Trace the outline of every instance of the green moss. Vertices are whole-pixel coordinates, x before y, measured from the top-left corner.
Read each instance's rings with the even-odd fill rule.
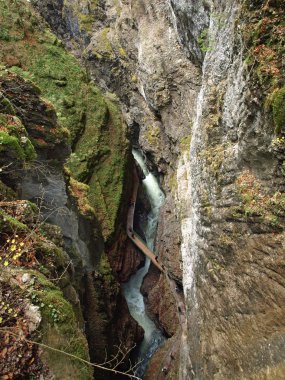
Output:
[[[10,101],[1,93],[0,94],[0,112],[9,114],[14,115],[15,115],[15,111],[14,107]]]
[[[21,67],[12,67],[10,70],[31,81],[40,89],[44,97],[54,104],[59,120],[60,124],[71,131],[71,137],[75,138],[76,134],[84,127],[84,114],[86,106],[86,95],[89,90],[86,72],[72,55],[68,54],[64,49],[61,42],[44,25],[39,23],[39,25],[33,27],[33,32],[29,39],[23,38],[17,41],[14,40],[2,42],[0,40],[0,62],[5,62],[7,55],[14,56],[16,51],[21,58]],[[16,23],[17,15],[22,18],[27,27],[31,27],[32,21],[35,16],[29,4],[26,2],[19,0],[18,4],[11,2],[8,7],[3,1],[0,1],[0,14],[3,16],[1,22],[6,25],[16,33],[23,28]],[[68,97],[72,106],[66,107],[65,101]],[[21,16],[19,14],[21,9]]]
[[[88,196],[89,190],[90,192],[90,188],[89,186],[70,177],[69,182],[69,190],[71,195],[76,199],[77,203],[78,210],[86,217],[89,215],[92,215],[97,212],[90,206]]]
[[[127,165],[130,155],[128,142],[125,137],[126,133],[126,128],[121,116],[119,105],[114,100],[106,99],[98,88],[89,82],[85,71],[73,56],[67,53],[64,49],[61,42],[47,29],[45,24],[38,20],[35,24],[33,20],[37,17],[28,2],[21,0],[8,4],[4,0],[0,0],[1,23],[20,38],[2,42],[0,39],[0,64],[5,62],[7,55],[16,55],[21,58],[21,67],[11,67],[12,71],[34,83],[40,90],[45,98],[54,105],[60,125],[69,130],[74,152],[71,156],[67,166],[70,173],[78,182],[83,182],[89,186],[88,197],[89,202],[101,224],[106,239],[113,233],[118,217]],[[98,53],[108,57],[113,55],[112,47],[108,38],[109,28],[105,28],[101,32],[98,41]],[[21,35],[23,27],[18,25],[18,19],[25,23],[27,30],[34,30],[26,35]],[[96,10],[97,1],[89,1],[90,15]],[[81,14],[79,5],[70,4],[75,15]],[[30,157],[31,153],[29,145],[24,152],[25,157]],[[125,52],[118,47],[119,55],[124,56]],[[89,24],[89,19],[83,16],[83,28],[85,21]]]
[[[65,0],[65,6],[72,10],[75,17],[78,19],[80,31],[91,33],[94,20],[95,20],[95,15],[97,8],[98,4],[98,0],[88,0],[88,5],[84,2],[74,2],[69,0]]]
[[[127,54],[124,48],[120,47],[119,47],[118,51],[121,57],[125,57]]]
[[[120,44],[118,40],[114,39],[110,40],[109,37],[110,28],[107,27],[102,29],[96,37],[96,39],[95,44],[93,49],[93,53],[96,57],[96,58],[100,59],[104,58],[105,59],[112,60],[119,57],[122,61],[124,65],[127,65],[126,61],[124,60],[127,55],[126,51],[125,50]],[[112,72],[114,73],[116,69],[117,68],[113,68]]]
[[[272,98],[272,108],[273,118],[275,126],[275,130],[276,134],[278,134],[283,131],[285,131],[285,87],[282,87],[282,88],[275,91]]]
[[[138,79],[137,74],[136,76],[135,74],[131,76],[131,80],[133,83],[137,83],[138,81]]]
[[[11,233],[20,232],[20,231],[24,232],[28,231],[28,227],[24,224],[20,222],[16,219],[12,217],[6,213],[0,208],[0,229]]]
[[[107,257],[105,253],[103,253],[100,259],[98,271],[103,276],[104,280],[104,281],[107,285],[108,289],[118,290],[118,283],[115,281],[113,273],[109,262]]]
[[[190,147],[192,136],[190,133],[189,135],[182,138],[180,142],[180,147],[182,152],[185,151],[189,151],[190,149]]]
[[[44,257],[45,261],[47,257],[51,257],[54,264],[57,268],[63,268],[67,263],[67,257],[63,250],[55,245],[45,241],[39,241],[37,242],[36,242],[34,247],[36,251],[38,257]]]
[[[89,185],[88,198],[91,206],[95,211],[97,217],[101,223],[104,237],[107,239],[114,231],[121,202],[126,168],[128,157],[128,142],[125,137],[126,128],[122,120],[121,113],[118,105],[111,101],[108,97],[104,98],[99,90],[95,88],[89,93],[88,100],[89,107],[93,107],[93,114],[87,112],[86,126],[83,134],[76,145],[74,154],[72,154],[67,164],[71,173],[78,181],[83,182]]]
[[[9,41],[10,39],[10,35],[9,30],[4,27],[1,26],[0,29],[0,40]]]
[[[277,227],[282,225],[282,219],[284,219],[285,213],[285,194],[280,192],[276,192],[272,194],[264,192],[261,182],[250,171],[245,171],[237,178],[236,185],[243,205],[234,212],[234,217],[243,217],[247,218],[251,217],[255,217],[256,221],[266,223],[273,227]]]
[[[0,153],[5,152],[9,152],[9,156],[11,154],[15,159],[20,160],[25,160],[25,154],[17,138],[13,136],[11,136],[7,133],[3,132],[0,131]]]
[[[93,51],[95,55],[98,54],[102,57],[109,59],[111,59],[115,57],[111,43],[108,37],[108,34],[110,30],[110,28],[106,27],[101,30],[96,39],[95,48],[94,46],[94,51]]]
[[[143,134],[144,137],[150,145],[157,145],[159,142],[160,128],[157,126],[148,126],[146,130]]]
[[[208,51],[212,51],[214,46],[213,47],[214,42],[212,38],[209,35],[209,28],[205,28],[200,34],[197,39],[197,41],[199,45],[202,52],[205,53]]]
[[[201,159],[205,159],[208,166],[208,167],[213,175],[217,177],[219,175],[220,169],[221,166],[224,160],[225,148],[223,144],[219,144],[221,145],[216,145],[203,150],[198,154]]]
[[[43,343],[81,358],[85,360],[89,361],[88,349],[86,340],[78,324],[76,316],[70,303],[63,297],[63,293],[42,274],[36,271],[28,271],[35,279],[36,286],[30,289],[30,298],[33,303],[40,307],[42,319],[40,328],[42,333],[42,339]],[[61,361],[58,358],[60,354],[46,349],[44,353],[44,357],[55,374],[56,378],[64,378],[69,374],[69,378],[74,378],[84,380],[92,378],[92,368],[75,359],[71,359],[63,355]]]
[[[0,114],[0,126],[2,127],[2,131],[0,131],[0,152],[4,153],[8,156],[10,156],[18,160],[25,161],[30,161],[36,158],[36,154],[34,146],[28,138],[27,133],[24,127],[21,122],[17,117],[9,115]]]
[[[79,12],[78,17],[79,22],[80,30],[84,30],[88,32],[92,32],[92,28],[94,20],[94,15],[90,14],[84,14],[80,13]]]
[[[23,145],[23,149],[25,156],[25,160],[29,161],[34,160],[37,156],[35,149],[33,145],[29,139],[27,139]]]
[[[90,188],[89,199],[91,204],[96,211],[98,218],[101,223],[103,236],[107,240],[115,230],[119,211],[123,194],[123,181],[125,174],[126,166],[124,166],[124,159],[119,154],[116,156],[109,156],[106,163],[106,166],[97,171],[99,172],[94,172],[90,181]]]

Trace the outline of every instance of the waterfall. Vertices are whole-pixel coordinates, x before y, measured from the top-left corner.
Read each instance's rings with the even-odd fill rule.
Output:
[[[137,376],[142,376],[146,369],[149,360],[158,347],[165,340],[162,334],[151,319],[146,315],[144,300],[140,290],[144,277],[147,273],[150,265],[150,261],[146,256],[145,265],[130,278],[129,282],[123,285],[124,294],[128,304],[129,310],[132,316],[144,330],[144,338],[139,350],[138,359],[141,363],[137,371]],[[164,201],[164,195],[160,188],[157,180],[153,174],[149,172],[142,155],[139,151],[133,150],[133,155],[136,161],[141,168],[145,176],[143,182],[143,186],[148,197],[151,206],[151,210],[147,218],[147,222],[143,230],[145,237],[147,246],[152,250],[154,250],[154,242],[159,212],[160,207]]]

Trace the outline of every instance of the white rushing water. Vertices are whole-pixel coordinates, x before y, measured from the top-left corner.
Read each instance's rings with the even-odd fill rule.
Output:
[[[128,283],[124,284],[123,288],[125,297],[131,314],[134,318],[144,330],[144,339],[139,349],[138,360],[142,362],[137,371],[137,376],[142,376],[145,371],[148,362],[151,357],[160,344],[163,342],[164,338],[160,331],[155,325],[153,321],[146,315],[144,300],[140,290],[144,276],[147,274],[150,265],[150,261],[147,257],[146,259],[144,267],[131,277]],[[154,250],[154,243],[159,211],[160,207],[164,201],[164,195],[160,188],[157,180],[153,174],[148,171],[143,157],[139,151],[133,150],[133,155],[138,164],[141,168],[145,176],[143,182],[143,186],[148,197],[152,209],[148,215],[147,222],[143,231],[145,236],[147,246],[152,250]]]

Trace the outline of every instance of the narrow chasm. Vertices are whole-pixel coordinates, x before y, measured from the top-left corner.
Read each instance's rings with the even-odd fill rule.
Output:
[[[137,349],[135,354],[136,360],[139,364],[135,374],[141,378],[145,372],[147,366],[150,359],[159,346],[164,342],[165,338],[160,330],[150,318],[147,313],[144,302],[144,298],[141,292],[141,287],[145,276],[148,272],[151,261],[146,254],[144,266],[133,275],[127,283],[123,284],[124,293],[130,312],[132,316],[144,330],[144,339]],[[144,220],[140,219],[141,223],[137,223],[136,218],[136,212],[134,209],[134,221],[128,219],[128,228],[135,245],[137,239],[148,247],[151,252],[155,252],[155,240],[159,211],[164,201],[164,195],[155,176],[148,169],[144,158],[141,152],[137,150],[133,150],[133,156],[143,176],[141,193],[145,196],[145,203],[149,205],[149,209]],[[130,207],[135,209],[137,200],[137,191],[134,191]],[[139,229],[139,234],[134,231],[134,225]],[[159,263],[158,254],[154,259]],[[134,177],[138,180],[138,176]],[[145,212],[146,210],[140,210]]]
[[[226,380],[280,380],[285,378],[285,81],[284,53],[285,25],[284,0],[0,0],[0,380]]]

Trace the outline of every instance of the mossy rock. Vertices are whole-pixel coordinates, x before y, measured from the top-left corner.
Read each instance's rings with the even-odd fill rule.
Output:
[[[148,144],[152,146],[156,146],[159,144],[160,128],[159,126],[148,126],[146,130],[143,134],[145,140],[146,139],[148,143]]]
[[[95,85],[89,82],[86,72],[72,55],[67,53],[60,42],[51,32],[35,13],[29,3],[23,0],[18,0],[17,4],[13,2],[8,6],[4,1],[0,0],[0,10],[3,27],[7,27],[12,33],[19,36],[18,40],[0,41],[0,59],[5,65],[5,56],[16,51],[21,58],[21,67],[13,67],[9,70],[28,80],[41,91],[41,96],[54,105],[59,124],[70,132],[70,139],[74,152],[68,163],[70,174],[79,182],[83,182],[89,186],[88,199],[91,207],[95,209],[96,215],[103,226],[104,235],[106,239],[113,233],[117,222],[122,196],[127,166],[130,155],[129,143],[126,138],[126,127],[122,119],[119,105],[113,100],[107,99]],[[41,137],[39,127],[33,128],[36,138],[32,141],[40,149],[51,145],[52,134],[48,134],[47,128],[45,128],[45,138]],[[112,47],[108,38],[109,29],[105,28],[101,33],[100,44],[108,54],[112,55]],[[25,23],[27,30],[33,30],[29,38],[21,35],[23,27],[18,25],[18,19]],[[85,15],[92,14],[97,8],[97,1],[93,0],[88,2],[90,10]],[[72,8],[75,13],[88,6],[84,1],[77,10],[77,4]],[[56,138],[61,139],[68,137],[57,133]],[[123,56],[125,52],[121,49],[119,53]],[[47,113],[49,104],[45,101]],[[46,116],[51,117],[51,113]]]
[[[15,233],[15,231],[20,232],[26,232],[28,231],[28,227],[23,223],[19,222],[16,218],[14,218],[7,214],[4,210],[0,208],[0,228],[2,231],[6,231],[8,233]]]
[[[15,115],[15,109],[14,107],[8,98],[3,95],[5,94],[0,93],[0,112],[9,114],[14,115]]]
[[[78,21],[79,31],[88,34],[92,32],[92,27],[95,20],[95,12],[97,12],[98,2],[98,0],[83,0],[79,2],[75,2],[71,0],[65,0],[64,4],[66,8],[70,11],[71,9],[74,16]]]
[[[86,72],[72,55],[66,52],[61,42],[46,26],[34,11],[30,4],[22,0],[15,2],[10,2],[9,6],[2,0],[0,3],[1,25],[5,26],[15,34],[19,33],[23,30],[23,26],[18,24],[19,17],[25,25],[27,29],[34,29],[29,38],[24,37],[15,41],[15,39],[11,39],[7,41],[0,40],[0,63],[5,61],[6,54],[14,54],[15,50],[21,58],[21,67],[14,66],[9,70],[16,73],[20,76],[31,81],[42,93],[44,97],[54,104],[59,119],[59,123],[70,130],[73,139],[79,130],[84,127],[84,122],[82,122],[82,111],[86,106],[85,98],[89,88],[87,76]],[[74,105],[66,109],[64,100],[69,97]],[[38,22],[33,26],[35,18]]]
[[[63,294],[58,287],[51,282],[40,272],[26,269],[25,272],[29,274],[33,280],[33,285],[29,287],[28,291],[31,302],[37,306],[39,306],[42,319],[39,329],[41,337],[41,342],[48,346],[75,356],[76,357],[89,361],[88,347],[87,342],[73,309],[70,303],[64,298]],[[85,380],[92,379],[93,372],[92,367],[83,363],[75,358],[71,358],[62,353],[47,348],[43,348],[43,360],[51,370],[56,379],[66,379],[64,378]]]
[[[0,153],[2,153],[6,154],[12,158],[19,160],[25,160],[25,154],[20,144],[19,145],[19,140],[15,137],[14,136],[10,136],[9,134],[4,132],[0,132]]]
[[[4,154],[17,160],[24,161],[30,161],[35,159],[37,155],[34,147],[32,143],[28,137],[26,130],[19,119],[15,116],[10,115],[0,114],[0,126],[2,130],[0,132],[0,153]]]
[[[275,126],[275,130],[276,134],[278,134],[285,131],[285,87],[282,87],[282,88],[275,91],[272,96],[272,102],[271,102],[273,118]]]
[[[192,137],[192,135],[190,134],[186,136],[181,139],[180,144],[180,148],[182,152],[188,151],[190,150],[190,146]]]
[[[75,147],[75,152],[71,155],[67,165],[71,174],[78,181],[88,184],[87,198],[89,203],[102,226],[103,235],[107,240],[115,230],[118,215],[120,208],[126,171],[128,165],[129,153],[129,143],[126,138],[126,127],[122,119],[120,109],[116,103],[103,96],[99,90],[94,87],[92,93],[89,93],[88,100],[89,107],[93,106],[93,113],[87,112],[86,126],[84,132],[78,141]],[[81,206],[86,209],[86,201],[84,205],[81,201]],[[73,186],[75,190],[80,190],[77,186]]]
[[[33,244],[29,254],[36,254],[38,261],[34,270],[27,267],[20,267],[14,263],[9,266],[9,273],[13,273],[16,278],[21,278],[23,274],[28,274],[30,279],[21,285],[21,298],[30,299],[31,303],[39,307],[42,320],[40,325],[34,333],[39,340],[39,342],[58,350],[71,354],[74,358],[68,357],[64,353],[56,352],[48,348],[43,348],[43,354],[41,358],[47,365],[53,375],[58,379],[78,379],[85,380],[92,379],[93,371],[92,366],[82,363],[78,358],[89,361],[88,346],[82,327],[82,316],[79,310],[75,310],[69,301],[66,300],[61,290],[59,289],[58,284],[66,286],[70,285],[70,281],[68,276],[63,280],[55,281],[55,275],[51,276],[51,273],[59,275],[66,267],[68,263],[68,258],[63,250],[50,241],[46,239],[39,233],[41,229],[29,226],[8,215],[5,211],[0,208],[0,221],[1,241],[10,237],[16,239],[19,234],[21,240],[29,239]],[[19,205],[28,205],[28,203],[23,204],[17,202],[6,202],[7,208]],[[42,264],[48,258],[51,260],[47,271]],[[0,263],[2,272],[7,270],[1,259]],[[44,273],[52,277],[52,281],[49,280]],[[22,207],[23,212],[27,207]],[[56,271],[51,269],[56,266]],[[20,295],[13,294],[16,297]]]

